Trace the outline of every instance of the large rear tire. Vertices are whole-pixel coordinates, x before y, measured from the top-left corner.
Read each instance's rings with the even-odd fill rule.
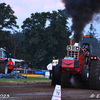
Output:
[[[8,71],[7,62],[0,62],[0,73],[7,74]]]
[[[89,88],[91,89],[95,89],[100,90],[100,61],[98,60],[92,60],[90,65],[89,72]]]
[[[69,73],[64,72],[62,73],[61,82],[61,86],[65,88],[71,87],[71,85],[72,85],[70,80],[72,75]]]

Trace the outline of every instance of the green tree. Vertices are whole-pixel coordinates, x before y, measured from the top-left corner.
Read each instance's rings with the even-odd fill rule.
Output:
[[[63,11],[59,10],[57,12],[55,11],[52,13],[49,12],[45,13],[44,12],[40,13],[31,14],[31,17],[26,19],[23,23],[22,27],[23,29],[23,33],[25,37],[25,41],[22,42],[21,50],[23,51],[23,57],[28,60],[28,62],[34,63],[33,64],[34,66],[38,66],[38,68],[43,67],[41,66],[46,67],[46,66],[49,62],[48,61],[48,57],[54,56],[63,58],[66,54],[66,49],[65,49],[67,44],[69,44],[69,37],[71,34],[71,32],[69,30],[67,25],[66,24],[68,23],[64,15]],[[46,22],[49,21],[50,23],[48,27],[46,27]]]
[[[9,47],[8,46],[10,43],[10,32],[8,31],[2,31],[0,34],[0,46],[1,48],[5,47]]]
[[[17,24],[16,26],[16,21],[17,17],[15,15],[14,17],[14,12],[11,8],[10,5],[6,5],[6,3],[0,3],[0,30],[4,28],[7,28],[12,29],[13,27],[17,27],[18,28]]]
[[[43,57],[46,53],[45,49],[43,49],[43,39],[42,34],[44,33],[45,29],[46,18],[46,14],[43,12],[44,13],[39,13],[31,14],[31,18],[27,18],[23,23],[24,23],[22,27],[23,29],[23,33],[25,36],[25,42],[22,43],[23,47],[22,45],[22,50],[24,50],[24,55],[25,59],[27,59],[30,63],[30,61],[35,63],[33,64],[36,65],[45,58]]]
[[[24,39],[24,37],[23,33],[15,31],[14,29],[12,34],[10,34],[10,41],[9,39],[10,44],[9,42],[10,45],[8,45],[9,51],[12,53],[13,57],[13,58],[17,58],[20,57],[21,53],[20,54],[21,41],[25,40]]]
[[[58,10],[58,12],[54,11],[51,13],[49,13],[49,17],[48,20],[50,21],[50,25],[46,28],[46,32],[45,36],[46,34],[45,38],[47,42],[46,41],[47,48],[46,48],[48,52],[48,56],[50,57],[51,55],[52,57],[55,56],[58,58],[62,58],[62,57],[66,56],[66,47],[68,43],[69,45],[69,37],[71,34],[71,32],[70,32],[68,27],[67,24],[68,23],[66,17],[64,15],[64,11],[62,10]]]

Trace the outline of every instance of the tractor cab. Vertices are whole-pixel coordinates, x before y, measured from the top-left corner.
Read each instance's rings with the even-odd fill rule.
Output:
[[[8,69],[7,66],[7,61],[8,61],[7,57],[6,50],[2,48],[0,48],[0,73],[7,74]]]
[[[0,48],[0,58],[7,58],[6,50],[2,48]]]

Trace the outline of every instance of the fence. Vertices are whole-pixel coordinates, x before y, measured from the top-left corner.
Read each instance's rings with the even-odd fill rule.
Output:
[[[24,74],[35,74],[44,75],[44,77],[49,77],[50,74],[48,70],[34,70],[22,69],[14,69],[14,71],[19,71],[19,73]]]

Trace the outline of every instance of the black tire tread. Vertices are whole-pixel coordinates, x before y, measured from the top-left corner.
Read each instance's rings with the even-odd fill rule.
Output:
[[[53,67],[53,73],[52,73],[53,75],[52,75],[52,81],[51,81],[51,84],[52,86],[55,86],[56,84],[60,85],[62,83],[60,81],[61,80],[61,74],[60,71],[59,71],[60,69],[59,69],[59,66],[55,66],[55,67]],[[57,70],[57,73],[56,73],[56,70]],[[58,74],[58,75],[57,75]]]
[[[61,86],[65,88],[71,87],[71,82],[70,81],[71,75],[68,73],[63,72],[62,74],[61,81]]]
[[[98,60],[95,60],[91,61],[90,67],[89,72],[90,70],[89,79],[89,88],[92,89],[100,90],[100,79],[99,81],[100,73],[100,61]]]
[[[5,73],[5,67],[7,63],[8,62],[0,62],[0,73],[6,74]]]
[[[82,69],[81,76],[83,82],[84,80],[84,83],[87,79],[87,75],[88,67],[87,66],[83,66]]]

